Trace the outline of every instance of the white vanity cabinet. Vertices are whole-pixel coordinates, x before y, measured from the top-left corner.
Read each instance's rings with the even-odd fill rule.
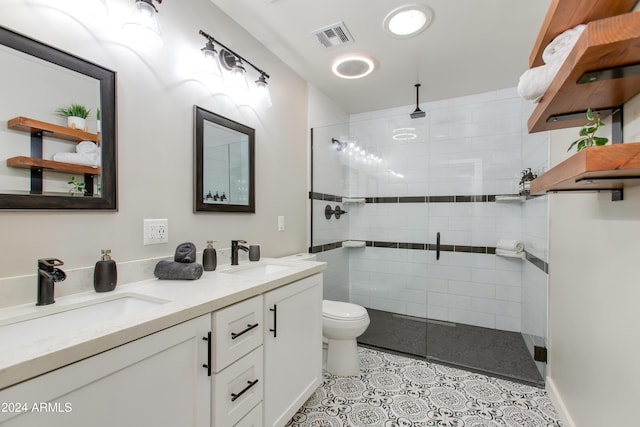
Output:
[[[159,427],[208,427],[212,424],[210,416],[211,384],[207,372],[207,342],[203,340],[211,328],[211,315],[204,315],[121,346],[0,391],[0,400],[10,411],[0,413],[0,426],[17,427],[21,426],[74,427],[152,426]]]
[[[322,274],[316,274],[264,294],[265,337],[264,342],[264,369],[265,373],[264,394],[264,427],[284,426],[296,412],[313,393],[322,382]]]
[[[322,277],[321,273],[288,284],[155,333],[4,389],[0,393],[0,427],[102,427],[125,426],[183,427],[242,427],[283,426],[312,394],[321,382],[322,336]]]

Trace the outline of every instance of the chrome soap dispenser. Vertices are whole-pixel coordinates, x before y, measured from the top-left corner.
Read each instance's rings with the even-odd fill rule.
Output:
[[[203,254],[203,269],[206,271],[214,271],[217,266],[217,254],[215,249],[213,246],[213,241],[207,241],[207,248],[204,249]]]
[[[110,258],[111,249],[107,249],[102,251],[102,259],[95,264],[94,275],[94,288],[96,292],[107,292],[112,291],[115,289],[117,281],[117,269],[115,261]]]

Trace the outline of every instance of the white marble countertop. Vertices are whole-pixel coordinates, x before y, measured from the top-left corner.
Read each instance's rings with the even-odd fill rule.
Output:
[[[199,280],[149,280],[117,286],[114,291],[105,293],[87,292],[57,298],[55,304],[39,307],[34,303],[0,309],[0,326],[15,322],[16,318],[33,317],[52,311],[63,311],[72,307],[85,305],[99,299],[111,299],[127,296],[138,296],[167,301],[131,314],[90,325],[79,324],[75,330],[31,340],[26,340],[22,344],[0,341],[0,390],[15,384],[175,325],[263,293],[300,279],[322,272],[326,267],[326,263],[311,261],[298,261],[264,258],[258,263],[241,262],[239,268],[225,265],[212,272],[205,272]],[[247,277],[242,275],[224,273],[229,270],[256,265],[260,263],[284,264],[290,268],[257,277]]]

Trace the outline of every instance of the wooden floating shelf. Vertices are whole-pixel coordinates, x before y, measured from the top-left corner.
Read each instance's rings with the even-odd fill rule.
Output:
[[[46,132],[46,136],[73,142],[89,141],[98,142],[100,138],[99,135],[83,131],[32,119],[24,117],[16,117],[7,121],[7,128],[31,133]]]
[[[628,143],[586,148],[554,167],[531,182],[530,189],[532,195],[540,195],[550,191],[581,191],[614,190],[623,188],[626,183],[637,182],[640,177],[640,143]]]
[[[40,169],[58,172],[86,175],[99,175],[101,170],[100,168],[94,168],[86,166],[69,163],[46,160],[35,158],[22,156],[7,158],[7,166],[9,167],[27,169]]]
[[[528,127],[530,133],[556,129],[582,126],[587,121],[582,113],[565,120],[560,116],[584,112],[589,108],[597,110],[611,109],[622,105],[640,91],[640,74],[579,84],[578,82],[583,75],[589,72],[632,65],[640,63],[640,12],[634,12],[595,21],[589,23],[543,97],[529,118]]]
[[[552,0],[546,15],[530,56],[529,62],[530,68],[543,65],[542,54],[544,50],[554,38],[565,31],[578,25],[605,18],[629,12],[634,8],[638,0],[618,0],[614,1],[592,0]]]

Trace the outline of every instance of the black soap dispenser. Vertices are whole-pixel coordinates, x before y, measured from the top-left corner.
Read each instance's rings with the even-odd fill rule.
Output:
[[[101,250],[102,254],[102,259],[95,264],[94,275],[94,288],[96,292],[107,292],[112,291],[115,289],[117,281],[117,269],[115,261],[110,257],[111,249]]]
[[[213,246],[213,241],[207,241],[207,246],[203,252],[203,269],[206,271],[214,271],[217,266],[217,254],[215,249]]]

